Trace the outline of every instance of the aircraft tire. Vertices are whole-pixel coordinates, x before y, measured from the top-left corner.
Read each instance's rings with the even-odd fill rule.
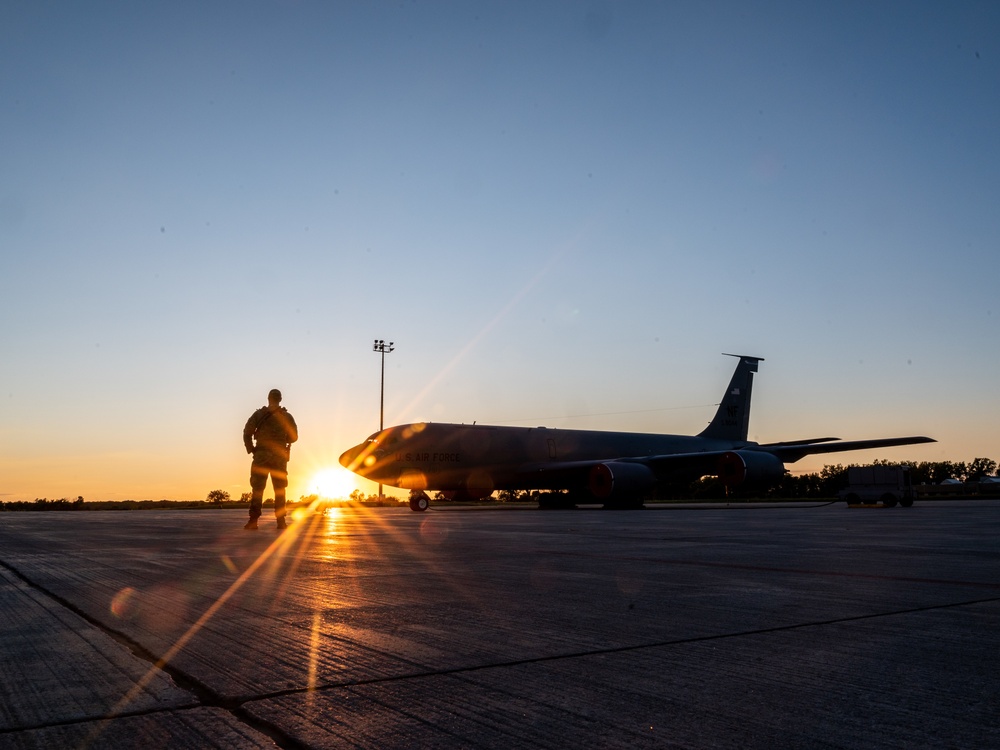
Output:
[[[897,498],[890,493],[887,493],[882,496],[881,500],[884,507],[891,508],[897,506]]]
[[[912,506],[914,502],[912,498],[905,497],[900,499],[899,503],[900,503],[901,507],[908,508]]]
[[[411,511],[418,512],[425,512],[429,506],[429,499],[426,494],[421,493],[421,494],[410,499],[409,504]]]
[[[855,505],[860,503],[860,499],[858,495],[853,493],[851,493],[846,496],[845,501],[847,505]]]

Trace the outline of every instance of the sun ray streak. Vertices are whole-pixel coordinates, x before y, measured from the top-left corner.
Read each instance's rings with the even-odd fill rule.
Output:
[[[111,718],[123,712],[151,682],[160,671],[166,669],[183,649],[248,582],[256,576],[270,582],[278,575],[277,558],[290,551],[294,551],[292,563],[285,571],[286,580],[290,580],[307,555],[312,542],[330,525],[324,523],[325,514],[313,512],[311,520],[295,523],[269,545],[150,667],[146,672],[105,716]],[[346,542],[351,533],[361,532],[363,536],[370,537],[375,529],[388,534],[390,542],[400,553],[422,563],[429,574],[435,575],[461,600],[480,606],[485,604],[463,586],[455,581],[448,571],[433,563],[420,551],[425,542],[421,541],[420,526],[411,527],[410,533],[387,522],[375,511],[365,508],[354,508],[346,515],[340,515],[335,535],[344,537]],[[323,653],[323,612],[318,605],[313,615],[309,638],[309,651],[306,678],[310,695],[322,687],[319,671]],[[365,517],[366,523],[347,526],[343,524],[354,514]],[[93,734],[87,744],[98,736],[103,729],[96,725]],[[343,557],[345,564],[353,565],[357,562],[348,555]],[[309,505],[311,512],[320,507],[320,500]]]
[[[318,611],[313,612],[313,621],[311,630],[307,686],[308,691],[307,705],[309,709],[313,708],[314,699],[317,682],[319,655],[320,655],[321,627],[322,614]]]
[[[284,537],[294,536],[294,525],[269,545],[251,564],[204,612],[150,668],[108,713],[109,718],[117,715],[143,691],[157,674],[169,664],[172,660],[215,615],[271,558],[275,552],[288,544]]]
[[[309,522],[301,521],[296,525],[300,528],[305,527],[298,538],[289,536],[288,543],[288,550],[292,551],[292,542],[299,542],[298,546],[291,558],[291,561],[282,576],[287,581],[295,580],[295,575],[307,553],[311,542],[321,528],[322,520],[322,514],[311,513]],[[279,610],[288,587],[283,586],[272,601],[271,612]],[[319,502],[310,503],[309,509],[313,509]]]
[[[578,242],[575,240],[568,243],[562,248],[556,250],[550,258],[528,282],[518,291],[514,295],[480,331],[474,335],[456,355],[440,369],[438,373],[428,381],[422,389],[400,410],[400,414],[405,415],[409,414],[444,377],[494,328],[508,315],[551,270]]]
[[[420,530],[424,523],[431,519],[425,518],[414,519],[420,522],[416,527],[416,533],[407,533],[406,529],[397,527],[383,520],[375,510],[363,508],[354,509],[355,513],[366,516],[366,523],[361,526],[362,533],[372,542],[372,529],[376,528],[386,534],[393,543],[393,547],[409,557],[424,568],[428,574],[433,575],[449,590],[460,600],[476,606],[481,606],[485,603],[473,592],[462,586],[448,570],[427,556],[424,548],[426,544],[421,535]]]

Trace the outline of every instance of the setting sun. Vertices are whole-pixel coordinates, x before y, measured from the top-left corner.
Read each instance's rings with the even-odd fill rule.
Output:
[[[327,499],[345,499],[349,497],[351,492],[357,489],[354,475],[341,467],[323,469],[315,473],[308,486],[309,492]]]

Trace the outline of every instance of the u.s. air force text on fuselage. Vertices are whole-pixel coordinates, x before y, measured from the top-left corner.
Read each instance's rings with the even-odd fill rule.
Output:
[[[394,458],[397,462],[426,463],[457,463],[462,461],[461,457],[459,453],[440,453],[436,452],[432,454],[427,452],[421,453],[400,453],[398,452],[394,454]]]

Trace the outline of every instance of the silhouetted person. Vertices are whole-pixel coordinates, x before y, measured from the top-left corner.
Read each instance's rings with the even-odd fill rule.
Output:
[[[268,395],[268,406],[257,409],[249,418],[244,428],[243,439],[247,452],[253,454],[250,482],[252,491],[248,522],[244,529],[257,529],[257,521],[262,512],[263,493],[270,474],[274,495],[274,509],[278,529],[286,529],[285,510],[285,490],[287,486],[287,463],[289,459],[291,443],[298,439],[297,427],[293,417],[280,403],[282,396],[279,390],[273,388]]]

